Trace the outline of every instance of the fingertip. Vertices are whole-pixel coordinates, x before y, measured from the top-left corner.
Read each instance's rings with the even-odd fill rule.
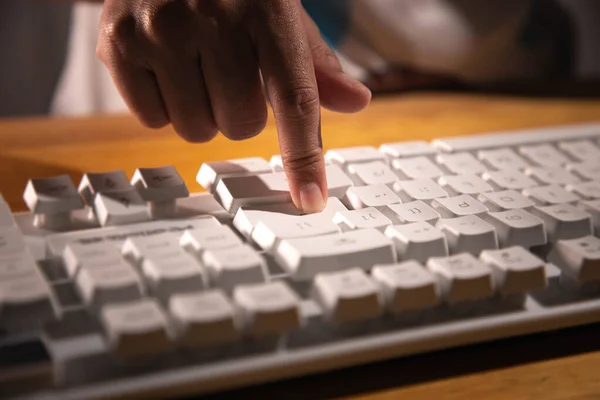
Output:
[[[314,182],[306,184],[299,188],[299,192],[298,199],[296,206],[299,210],[303,212],[308,214],[320,212],[324,209],[325,205],[326,198],[323,193],[319,185]]]

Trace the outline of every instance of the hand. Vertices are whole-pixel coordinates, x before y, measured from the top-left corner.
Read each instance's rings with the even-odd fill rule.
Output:
[[[204,142],[212,139],[219,130],[231,140],[243,140],[257,135],[266,125],[267,111],[261,83],[261,77],[276,120],[281,153],[295,206],[306,212],[318,212],[324,207],[327,191],[320,127],[320,105],[338,112],[357,112],[368,105],[371,94],[367,88],[342,73],[340,63],[333,52],[322,39],[316,26],[302,7],[299,0],[105,0],[97,51],[98,56],[107,67],[118,89],[131,111],[146,126],[158,128],[171,123],[180,136],[191,142]]]

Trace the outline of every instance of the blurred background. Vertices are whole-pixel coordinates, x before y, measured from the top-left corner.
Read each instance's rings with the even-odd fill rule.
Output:
[[[551,87],[564,94],[565,85],[576,86],[587,94],[598,95],[596,84],[600,71],[600,0],[306,0],[302,3],[321,29],[322,33],[341,58],[346,71],[365,82],[376,94],[412,90],[438,89],[453,90],[523,90],[529,83],[540,93],[552,93]],[[0,118],[37,115],[76,116],[91,114],[122,113],[127,111],[104,66],[95,58],[98,23],[103,4],[97,2],[44,0],[0,0]]]

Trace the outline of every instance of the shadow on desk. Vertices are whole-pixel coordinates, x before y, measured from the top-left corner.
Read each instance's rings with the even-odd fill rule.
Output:
[[[353,396],[387,390],[454,377],[575,355],[600,350],[600,324],[491,342],[365,365],[322,374],[273,383],[214,395],[206,399],[217,400],[237,398],[244,399],[315,399]]]

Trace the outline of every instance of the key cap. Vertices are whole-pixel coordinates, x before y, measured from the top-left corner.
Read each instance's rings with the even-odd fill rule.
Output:
[[[90,268],[84,267],[80,270],[75,279],[75,284],[82,298],[86,305],[95,310],[106,304],[133,301],[141,298],[143,293],[141,281],[138,275],[126,263],[123,263],[112,266],[108,266],[104,268]]]
[[[261,283],[266,281],[266,265],[265,260],[248,245],[222,250],[212,250],[204,252],[201,259],[203,265],[206,269],[212,283],[229,293],[238,285],[256,283]]]
[[[480,193],[489,192],[493,191],[493,188],[481,178],[473,174],[462,174],[464,175],[446,176],[439,178],[438,182],[447,193],[451,196],[455,196],[463,194],[468,195],[476,195]]]
[[[598,161],[600,158],[600,148],[590,140],[577,140],[573,141],[566,141],[558,143],[558,148],[572,159],[583,162],[588,160],[591,161]]]
[[[208,347],[233,342],[240,337],[239,324],[234,307],[224,293],[217,289],[198,293],[178,294],[171,297],[169,304],[169,310],[174,319],[178,334],[184,344],[193,347]]]
[[[221,179],[225,177],[229,178],[234,177],[249,176],[259,174],[267,173],[271,172],[271,167],[267,161],[259,157],[252,157],[250,158],[245,158],[222,161],[203,163],[199,170],[196,179],[201,186],[209,192],[214,194],[216,187]]]
[[[233,217],[227,213],[214,197],[214,196],[209,193],[193,193],[188,197],[177,199],[177,216],[180,218],[191,218],[201,216],[212,216],[222,223],[226,224],[230,223]]]
[[[426,179],[424,178],[435,179],[445,174],[444,172],[428,158],[421,156],[412,158],[394,159],[392,162],[392,166],[397,176],[402,180],[419,179]]]
[[[63,228],[69,225],[71,221],[71,212],[84,207],[83,201],[68,174],[54,177],[33,179],[29,180],[23,195],[23,198],[29,209],[34,215],[34,226],[42,228],[53,229],[58,229]]]
[[[527,175],[535,179],[539,184],[546,185],[565,185],[578,182],[579,180],[576,176],[572,174],[567,170],[560,167],[548,167],[544,168],[540,167],[530,167],[525,170],[525,172]]]
[[[212,250],[220,250],[242,246],[243,244],[242,240],[237,236],[229,226],[220,226],[220,227],[208,229],[198,229],[186,231],[181,238],[180,243],[181,247],[196,254],[197,256],[201,256],[205,251]]]
[[[559,152],[556,148],[549,144],[538,144],[540,145],[523,146],[519,148],[519,152],[532,163],[538,166],[545,167],[553,167],[567,164],[569,160],[563,153]]]
[[[8,205],[4,200],[1,194],[0,195],[0,229],[6,227],[10,227],[14,225],[15,223],[10,209]]]
[[[483,219],[495,228],[497,235],[500,247],[521,246],[527,248],[543,245],[547,243],[547,238],[543,221],[539,218],[524,210],[520,209],[489,213]]]
[[[469,301],[479,300],[491,297],[494,291],[491,269],[469,253],[463,253],[444,258],[430,258],[427,264],[427,268],[438,276],[442,296],[444,300],[451,304]]]
[[[189,192],[181,176],[173,166],[165,166],[154,168],[138,168],[133,175],[131,183],[140,194],[144,201],[149,202],[150,208],[150,212],[153,218],[161,218],[174,216],[177,210],[175,201],[179,198],[184,198],[189,196]]]
[[[478,196],[478,200],[484,204],[489,210],[494,212],[518,209],[530,210],[535,206],[534,202],[530,199],[513,190],[502,191],[489,193],[483,193]]]
[[[110,193],[100,193],[95,198],[94,207],[99,223],[103,226],[110,226],[131,224],[148,221],[151,217],[148,207],[141,197],[138,192],[134,190]]]
[[[265,336],[280,335],[301,328],[304,322],[300,313],[300,298],[292,291],[288,285],[281,281],[251,285],[242,285],[235,288],[233,295],[234,302],[241,314],[242,319],[246,329],[252,336]]]
[[[358,268],[352,268],[344,271],[323,273],[319,273],[314,280],[313,295],[316,301],[322,306],[329,320],[336,324],[341,324],[377,318],[382,315],[384,306],[382,297],[377,286],[364,271]]]
[[[427,202],[437,198],[448,197],[448,194],[438,185],[432,179],[417,179],[419,180],[405,181],[399,181],[394,184],[394,190],[404,202],[409,202],[419,200]]]
[[[4,279],[0,280],[0,330],[3,328],[8,330],[28,327],[24,330],[40,329],[46,323],[54,319],[57,315],[55,301],[51,289],[38,270],[34,270],[10,279]]]
[[[487,207],[469,195],[460,195],[455,197],[434,199],[431,204],[434,209],[444,218],[453,218],[468,215],[475,215],[483,218],[488,211]]]
[[[15,226],[8,227],[0,228],[0,258],[14,253],[20,253],[25,250],[25,242],[23,237],[19,229]]]
[[[519,191],[531,187],[537,186],[537,183],[531,178],[519,171],[507,169],[506,170],[496,171],[487,171],[482,174],[482,178],[496,190],[502,191],[505,190],[512,190]]]
[[[382,161],[374,161],[374,162],[355,164],[348,164],[347,169],[350,176],[358,185],[387,185],[392,188],[394,182],[398,180],[398,178],[386,163]]]
[[[547,287],[547,279],[545,269],[545,262],[522,247],[518,246],[514,246],[498,250],[486,250],[481,253],[480,260],[491,268],[494,280],[494,285],[497,291],[505,295],[529,292]]]
[[[478,256],[482,250],[489,249],[498,249],[498,241],[494,227],[475,215],[466,216],[449,219],[443,219],[439,221],[437,226],[446,236],[449,249],[451,254],[468,253]]]
[[[36,335],[0,340],[0,385],[3,395],[9,398],[18,394],[32,393],[39,390],[51,388],[53,386],[54,376],[53,360],[43,337]]]
[[[25,250],[18,253],[14,253],[0,257],[0,281],[16,279],[25,277],[29,277],[40,273],[35,260],[29,251]]]
[[[289,187],[285,173],[269,173],[246,177],[222,178],[216,186],[216,194],[219,201],[228,212],[234,214],[241,206],[251,206],[261,204],[267,204],[291,202],[291,196],[289,191]],[[328,192],[330,197],[342,198],[345,194],[348,188],[352,186],[352,182],[338,166],[333,165],[326,167],[328,186]]]
[[[597,180],[600,175],[600,162],[597,160],[593,161],[589,161],[581,163],[567,164],[566,169],[583,180]]]
[[[180,252],[181,248],[179,244],[179,235],[171,232],[166,232],[158,235],[146,237],[132,237],[127,239],[121,249],[121,254],[127,259],[139,266],[145,258],[156,258],[167,257],[172,254],[176,254]]]
[[[411,260],[399,264],[383,265],[378,265],[374,266],[371,272],[371,276],[379,285],[384,297],[387,308],[393,313],[397,314],[434,307],[439,301],[439,291],[436,280],[433,274],[417,262]]]
[[[370,186],[358,186],[350,187],[346,193],[346,197],[352,208],[357,209],[369,208],[371,207],[376,208],[380,211],[387,208],[388,205],[393,204],[398,204],[402,202],[400,198],[388,186],[382,185],[372,185]]]
[[[593,236],[586,236],[580,238],[568,240],[559,240],[556,244],[549,256],[549,261],[559,267],[564,274],[579,283],[586,283],[600,280],[600,239]]]
[[[535,204],[543,206],[565,203],[575,204],[581,199],[576,195],[567,191],[561,187],[556,185],[548,185],[550,186],[545,186],[530,188],[523,190],[523,194],[533,200]]]
[[[397,220],[400,223],[426,222],[434,226],[440,218],[440,214],[428,205],[422,201],[413,201],[413,202],[402,204],[394,204],[388,206],[389,212],[384,212],[384,214],[393,221]]]
[[[85,265],[89,268],[102,268],[117,265],[121,265],[123,261],[118,248],[109,243],[90,243],[72,242],[67,245],[63,253],[62,258],[67,273],[70,278],[74,278],[78,273],[81,267]]]
[[[504,170],[522,170],[528,167],[529,165],[526,161],[512,150],[508,148],[499,148],[501,149],[483,150],[478,152],[478,158],[488,169],[501,171]]]
[[[586,212],[590,215],[593,223],[594,229],[596,236],[600,236],[600,200],[593,200],[591,201],[582,201],[580,204],[581,209]]]
[[[94,199],[97,193],[107,193],[128,192],[132,190],[132,187],[124,172],[120,170],[97,173],[88,173],[84,174],[78,188],[78,190],[81,196],[90,207],[94,207],[95,203]]]
[[[436,228],[425,222],[416,222],[411,224],[390,226],[385,230],[385,234],[393,241],[399,260],[408,260],[413,259],[425,263],[429,257],[439,257],[448,255],[448,247],[446,239],[443,233]]]
[[[351,147],[339,149],[329,149],[325,155],[325,159],[332,163],[340,166],[345,169],[351,164],[366,163],[377,161],[386,161],[382,153],[378,152],[376,148],[369,146],[361,146],[359,147]]]
[[[372,228],[377,229],[382,232],[385,231],[386,227],[392,224],[391,220],[375,208],[365,208],[358,210],[351,210],[338,212],[333,219],[333,223],[339,226],[342,232],[358,229],[365,229]]]
[[[113,304],[104,307],[101,312],[101,320],[104,326],[109,342],[114,353],[121,358],[134,358],[164,353],[172,347],[172,334],[169,328],[168,323],[163,311],[155,301],[147,299],[123,304]]]
[[[485,172],[486,169],[484,165],[475,158],[472,154],[464,152],[465,153],[443,154],[437,155],[437,162],[441,165],[451,174],[479,174]]]
[[[379,151],[384,154],[390,164],[394,159],[401,158],[408,158],[420,156],[425,156],[432,157],[436,155],[437,151],[431,144],[425,141],[409,141],[405,142],[389,143],[380,145]]]
[[[182,250],[178,252],[156,257],[146,257],[142,264],[142,272],[153,294],[160,299],[166,302],[174,294],[181,293],[198,292],[206,287],[205,278],[202,269],[195,258]]]
[[[586,182],[567,185],[565,188],[568,191],[573,193],[577,196],[586,200],[600,199],[600,179],[599,180]]]
[[[392,242],[382,233],[375,229],[365,229],[352,231],[340,234],[328,235],[317,237],[282,240],[275,254],[275,259],[291,276],[295,281],[304,281],[312,279],[315,275],[321,272],[332,272],[354,267],[369,269],[375,264],[388,264],[396,261],[396,257]]]
[[[574,239],[592,234],[592,224],[590,215],[574,206],[569,204],[559,204],[542,207],[535,207],[532,211],[532,213],[543,220],[549,241],[554,242],[561,240]]]

